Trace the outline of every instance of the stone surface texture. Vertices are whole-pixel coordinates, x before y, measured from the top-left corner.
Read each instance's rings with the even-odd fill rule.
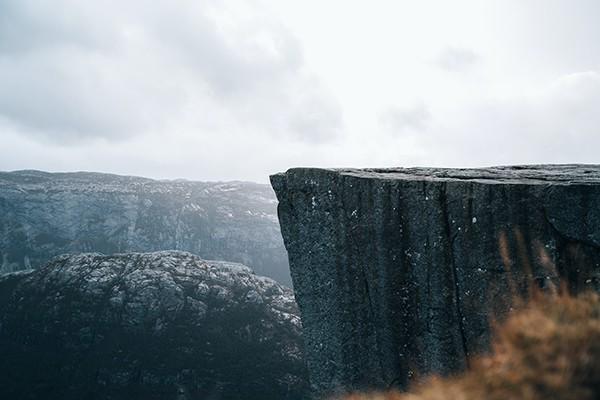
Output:
[[[279,200],[279,217],[285,244],[288,251],[296,298],[302,315],[307,359],[313,395],[319,395],[393,386],[405,387],[414,376],[429,373],[450,373],[466,368],[469,357],[488,348],[490,319],[500,317],[508,311],[514,295],[521,294],[529,283],[550,288],[562,278],[572,290],[600,289],[600,165],[541,165],[466,169],[407,168],[365,170],[299,168],[271,176],[271,182]]]
[[[0,278],[0,398],[5,399],[236,399],[273,400],[306,398],[308,379],[303,360],[300,321],[292,291],[269,278],[258,276],[241,264],[203,260],[189,253],[171,251],[141,254],[137,253],[108,256],[93,253],[58,257],[43,267],[34,271],[6,274]]]
[[[38,171],[18,171],[14,172],[0,172],[0,273],[40,267],[55,256],[66,253],[97,252],[106,254],[168,250],[189,251],[204,258],[239,262],[251,267],[259,274],[271,277],[290,286],[289,269],[276,215],[276,200],[270,185],[241,182],[222,182],[164,181],[135,177],[95,173],[49,173]]]

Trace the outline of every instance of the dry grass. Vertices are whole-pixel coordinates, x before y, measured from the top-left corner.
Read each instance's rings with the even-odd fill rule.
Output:
[[[477,399],[504,400],[509,399],[532,400],[542,399],[575,400],[600,399],[600,295],[589,292],[576,297],[563,294],[549,294],[535,293],[527,304],[523,304],[502,323],[494,326],[495,338],[491,355],[473,360],[470,370],[459,376],[448,378],[431,378],[404,394],[393,392],[368,395],[350,395],[346,400],[469,400]]]

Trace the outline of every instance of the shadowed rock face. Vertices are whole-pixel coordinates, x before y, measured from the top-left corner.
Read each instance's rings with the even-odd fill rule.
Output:
[[[65,253],[98,252],[106,254],[168,250],[188,251],[204,258],[239,262],[250,266],[259,274],[271,277],[291,287],[288,264],[276,217],[276,200],[272,189],[267,185],[243,182],[218,182],[162,181],[136,177],[94,173],[47,173],[39,171],[18,171],[8,173],[0,171],[0,272],[9,272],[42,266],[52,258]]]
[[[531,276],[541,286],[555,285],[562,276],[575,291],[587,288],[600,289],[600,166],[555,166],[502,167],[485,169],[405,169],[371,170],[294,169],[270,177],[279,201],[279,217],[285,244],[288,251],[296,297],[302,314],[308,364],[313,393],[319,394],[407,385],[413,375],[433,372],[445,374],[464,368],[470,355],[486,349],[489,342],[489,320],[492,315],[503,315],[510,305],[512,294],[523,290]]]
[[[247,267],[237,264],[201,260],[197,256],[181,252],[105,255],[94,254],[58,257],[42,268],[28,273],[23,272],[0,276],[0,398],[7,399],[235,399],[276,400],[305,398],[308,380],[303,361],[300,322],[292,291],[267,278],[255,275]]]

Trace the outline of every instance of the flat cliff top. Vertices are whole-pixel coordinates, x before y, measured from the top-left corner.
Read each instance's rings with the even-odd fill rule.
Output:
[[[273,175],[271,180],[277,180],[289,174],[316,173],[335,174],[370,179],[432,181],[474,181],[482,183],[542,184],[593,184],[600,183],[600,165],[582,164],[543,164],[541,165],[527,165],[501,166],[482,168],[428,168],[424,167],[406,168],[370,168],[366,169],[306,168],[292,168],[285,172]]]

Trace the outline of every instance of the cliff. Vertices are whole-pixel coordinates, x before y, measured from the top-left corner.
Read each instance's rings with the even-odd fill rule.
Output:
[[[55,256],[66,253],[99,252],[106,254],[168,250],[188,251],[204,258],[239,262],[251,267],[259,274],[271,277],[287,285],[291,284],[287,259],[276,217],[276,200],[272,189],[267,185],[243,182],[216,182],[166,181],[98,173],[49,173],[38,171],[0,172],[0,273],[40,267]]]
[[[308,380],[303,361],[300,320],[292,291],[267,278],[254,275],[249,268],[239,264],[203,260],[189,253],[180,251],[106,256],[96,254],[58,257],[39,270],[0,275],[0,399],[158,399],[162,400],[209,399],[300,400],[307,394]]]
[[[464,369],[471,355],[488,349],[490,338],[489,324],[491,316],[501,316],[509,309],[511,300],[531,279],[542,287],[555,286],[562,277],[574,292],[587,288],[600,290],[600,166],[552,165],[470,169],[293,169],[272,176],[271,181],[279,201],[279,217],[285,245],[288,251],[296,298],[301,311],[311,385],[314,395],[341,393],[346,391],[406,387],[414,376],[432,373],[446,374]]]

